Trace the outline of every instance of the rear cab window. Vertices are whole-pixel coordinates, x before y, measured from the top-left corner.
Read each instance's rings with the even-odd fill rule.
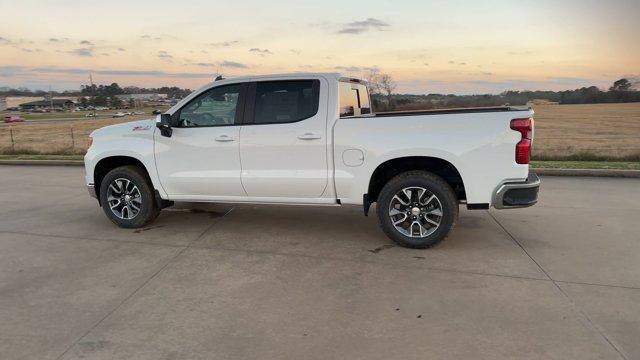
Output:
[[[340,118],[359,116],[371,114],[371,108],[369,94],[367,87],[363,84],[358,82],[342,81],[339,82],[339,110]]]

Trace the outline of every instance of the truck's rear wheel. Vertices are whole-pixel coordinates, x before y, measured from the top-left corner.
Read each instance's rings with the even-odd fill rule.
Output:
[[[413,248],[428,248],[442,241],[448,234],[454,225],[458,215],[458,204],[454,193],[450,186],[441,178],[431,173],[423,171],[410,171],[396,176],[384,186],[378,197],[377,204],[377,213],[380,224],[386,235],[392,240],[402,246]]]
[[[159,214],[159,210],[155,201],[153,189],[142,170],[135,166],[123,166],[114,169],[107,173],[100,183],[100,196],[102,208],[109,219],[120,227],[127,228],[136,228],[144,226],[156,218]]]

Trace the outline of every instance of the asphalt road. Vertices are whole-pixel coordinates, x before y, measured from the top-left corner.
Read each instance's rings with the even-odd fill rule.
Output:
[[[432,250],[410,250],[392,246],[378,227],[374,217],[364,218],[359,208],[320,208],[212,205],[164,211],[153,225],[141,230],[122,230],[110,223],[83,187],[82,168],[68,167],[0,166],[0,359],[514,359],[640,359],[640,179],[544,178],[540,203],[534,208],[504,211],[461,211],[458,226],[447,240]]]

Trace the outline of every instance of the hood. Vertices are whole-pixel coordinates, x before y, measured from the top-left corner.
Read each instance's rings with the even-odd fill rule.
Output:
[[[141,134],[152,134],[155,129],[155,119],[146,119],[142,120],[117,124],[104,127],[98,129],[93,131],[90,135],[92,137],[117,136],[121,136]]]

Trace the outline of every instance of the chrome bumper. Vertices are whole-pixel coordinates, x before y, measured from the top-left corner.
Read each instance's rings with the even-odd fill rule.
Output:
[[[493,207],[497,209],[519,208],[532,206],[537,203],[540,184],[540,178],[535,174],[531,172],[526,181],[522,182],[506,181],[498,186],[493,195],[492,202]]]

